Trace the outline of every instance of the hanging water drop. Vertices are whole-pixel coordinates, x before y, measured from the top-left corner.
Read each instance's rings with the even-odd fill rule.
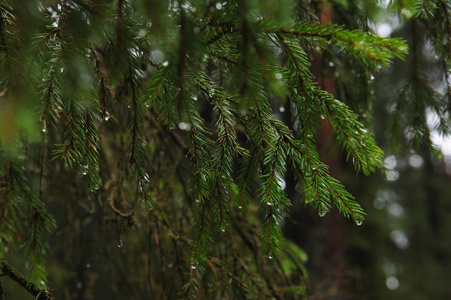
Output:
[[[237,208],[241,210],[242,208],[242,206],[240,206]]]
[[[334,67],[334,63],[331,61],[330,60],[329,65],[330,67]]]
[[[268,257],[268,259],[272,260],[270,259],[274,258],[270,255]]]
[[[271,206],[273,204],[271,202],[267,202],[267,205]]]
[[[83,165],[82,168],[82,173],[83,175],[87,175],[88,165]]]
[[[105,112],[104,120],[107,121],[109,120],[110,116],[111,115],[107,112]]]
[[[356,217],[355,222],[357,226],[361,226],[363,224],[363,220],[359,218],[357,218]]]
[[[168,61],[164,61],[162,65],[165,67],[168,66]]]
[[[326,210],[321,208],[319,211],[319,213],[318,213],[320,217],[324,217],[325,216],[327,211]]]
[[[117,247],[120,248],[124,245],[123,244],[122,240],[119,240],[117,244]]]
[[[375,79],[374,75],[371,75],[370,80],[374,80]]]
[[[194,200],[198,203],[201,201],[198,199]]]
[[[196,269],[196,267],[193,263],[193,265],[191,265],[191,269],[194,270]]]

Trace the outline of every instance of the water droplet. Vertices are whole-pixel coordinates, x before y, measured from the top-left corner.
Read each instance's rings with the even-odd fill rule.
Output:
[[[62,74],[64,72],[64,68],[61,68],[60,71]]]
[[[240,206],[237,208],[241,210],[241,209],[244,207]]]
[[[194,200],[198,203],[201,201],[198,199]]]
[[[85,170],[83,170],[82,173],[85,177],[87,175],[87,171]]]
[[[357,218],[356,217],[355,222],[357,226],[361,226],[363,224],[363,220],[359,218]]]
[[[42,286],[45,286],[45,282],[41,280],[40,283]]]
[[[271,206],[273,204],[271,202],[267,202],[267,205]]]
[[[107,112],[105,112],[104,120],[107,121],[109,120],[110,116],[111,115]]]
[[[216,9],[219,10],[223,9],[222,8],[222,4],[221,3],[217,3],[216,5]]]
[[[197,96],[194,96],[192,97],[194,101],[197,101],[198,100]]]
[[[193,264],[191,267],[192,270],[195,270],[196,268],[195,264],[194,266]]]
[[[138,37],[141,38],[145,36],[147,32],[145,29],[140,29],[138,33]]]
[[[326,215],[327,211],[325,209],[321,208],[318,213],[320,217],[324,217]]]
[[[120,248],[124,245],[123,244],[122,240],[119,240],[117,244],[118,248]]]
[[[44,129],[43,127],[42,132],[44,132],[45,134],[46,130],[45,127]]]
[[[168,61],[164,61],[162,65],[165,67],[168,66]]]
[[[180,122],[178,126],[181,130],[190,130],[191,126],[190,124],[184,122]]]
[[[334,63],[331,61],[330,63],[329,61],[329,66],[332,67],[334,67]]]
[[[223,232],[221,233],[225,233],[226,230],[224,229],[220,230]]]
[[[374,80],[375,79],[374,75],[371,75],[370,80]]]
[[[276,73],[275,76],[275,78],[279,80],[282,79],[282,74],[280,73]]]
[[[280,112],[284,112],[285,110],[285,108],[284,107],[280,107],[279,110]]]
[[[273,257],[270,255],[267,257],[271,260]]]

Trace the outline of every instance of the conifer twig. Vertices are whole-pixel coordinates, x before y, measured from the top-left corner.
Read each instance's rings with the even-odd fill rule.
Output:
[[[5,260],[0,260],[0,266],[2,273],[0,276],[6,276],[16,282],[22,287],[39,300],[54,300],[52,294],[45,289],[39,289],[35,287],[33,283],[27,281],[25,277]]]

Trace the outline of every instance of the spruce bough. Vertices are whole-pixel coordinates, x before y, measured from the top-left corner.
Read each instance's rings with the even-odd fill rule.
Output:
[[[69,172],[84,182],[82,206],[93,212],[105,203],[117,220],[133,227],[135,215],[131,207],[154,217],[149,222],[158,231],[170,232],[167,238],[177,247],[187,250],[187,257],[177,252],[177,262],[184,261],[191,265],[190,280],[180,275],[185,284],[184,293],[188,295],[198,287],[192,276],[207,265],[216,273],[222,264],[211,260],[216,236],[239,235],[254,253],[261,253],[254,246],[259,243],[266,258],[279,257],[285,244],[281,226],[292,201],[302,201],[322,216],[334,208],[358,225],[362,224],[365,214],[360,205],[338,180],[329,174],[328,167],[320,158],[317,142],[323,124],[330,125],[338,142],[356,170],[367,175],[381,167],[383,152],[375,143],[373,134],[345,102],[336,98],[317,83],[311,71],[315,55],[353,61],[365,71],[362,76],[370,76],[389,66],[394,58],[404,58],[407,53],[407,44],[399,38],[387,38],[329,23],[322,24],[305,11],[287,12],[280,3],[277,9],[250,1],[227,1],[212,5],[199,1],[171,1],[164,4],[118,0],[97,5],[82,1],[61,1],[50,7],[34,4],[22,8],[13,1],[1,2],[0,37],[0,58],[1,128],[0,200],[4,208],[0,220],[1,243],[6,249],[11,245],[26,245],[28,266],[32,272],[32,281],[46,287],[45,255],[48,251],[47,236],[56,229],[55,220],[45,207],[48,197],[56,201],[49,184],[55,172]],[[261,238],[257,242],[237,228],[256,206],[260,219],[246,222]],[[289,199],[284,189],[284,180],[293,177],[303,200]],[[120,193],[135,194],[141,206],[125,203]],[[188,229],[183,234],[172,229],[178,221]],[[289,120],[280,117],[278,110],[281,105],[288,110]],[[39,149],[39,154],[30,153],[30,148]],[[119,234],[121,243],[125,230],[121,228]],[[422,17],[432,17],[424,9]],[[36,166],[26,164],[36,158]],[[173,149],[163,149],[163,145],[172,145]],[[239,276],[230,278],[239,284]],[[163,181],[164,175],[173,182]],[[189,161],[189,170],[183,167]]]

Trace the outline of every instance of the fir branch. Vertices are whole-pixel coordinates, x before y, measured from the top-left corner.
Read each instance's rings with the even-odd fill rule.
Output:
[[[195,111],[188,110],[192,112],[189,116],[191,128],[188,140],[192,140],[193,149],[188,153],[194,161],[193,166],[193,175],[191,187],[191,193],[196,203],[199,207],[197,209],[197,221],[194,227],[194,231],[196,238],[191,251],[191,259],[194,263],[205,260],[209,242],[212,240],[211,227],[213,226],[210,222],[214,215],[207,216],[206,211],[210,204],[210,198],[216,193],[211,190],[212,177],[213,173],[209,165],[209,144],[208,139],[204,134],[208,132],[202,128],[199,117]]]
[[[24,158],[22,144],[16,144],[20,153],[15,153],[13,157],[7,158],[4,167],[6,170],[4,179],[7,185],[4,193],[4,187],[2,187],[2,202],[6,202],[6,207],[12,209],[6,217],[11,221],[7,221],[7,227],[9,222],[13,222],[12,232],[18,232],[22,228],[18,219],[24,216],[17,209],[16,204],[10,205],[7,203],[14,200],[18,204],[30,208],[31,214],[28,219],[29,231],[26,241],[29,245],[27,253],[27,259],[33,275],[33,282],[38,283],[45,286],[46,282],[45,258],[48,248],[46,241],[47,236],[57,227],[54,219],[47,211],[43,202],[32,193],[26,182],[24,171]],[[9,241],[11,237],[5,236]]]
[[[337,135],[337,139],[346,147],[348,154],[348,160],[350,156],[352,156],[354,165],[357,171],[362,170],[366,176],[382,165],[383,151],[375,145],[373,136],[362,124],[358,122],[357,117],[345,104],[335,99],[329,94],[318,89],[314,89],[313,91],[319,99],[325,105],[325,109],[323,112],[324,117],[330,121]]]
[[[435,12],[438,8],[437,3],[437,1],[433,0],[420,0],[415,3],[416,16],[418,17],[422,17],[428,19],[434,18]]]
[[[61,107],[60,97],[58,89],[59,84],[56,80],[55,75],[55,64],[50,69],[49,75],[47,79],[47,83],[44,92],[44,106],[42,110],[41,119],[44,123],[44,133],[47,126],[47,124],[51,124],[55,125],[57,118],[59,115],[59,111],[58,107]]]
[[[14,23],[15,18],[11,11],[13,11],[12,7],[5,3],[2,3],[0,7],[1,7],[0,16],[0,47],[1,45],[0,52],[5,52],[5,62],[4,62],[8,70],[11,68],[11,63],[12,63],[9,52],[7,40],[8,30]]]
[[[131,111],[129,129],[131,136],[131,142],[129,146],[130,157],[129,162],[136,170],[138,185],[145,201],[151,204],[152,198],[150,192],[150,176],[144,169],[144,157],[142,129],[144,121],[143,118],[143,105],[140,99],[139,85],[134,75],[130,74],[126,81],[126,85],[124,88],[126,89],[128,98],[128,105]]]
[[[108,89],[106,85],[106,80],[107,80],[103,65],[100,57],[98,53],[95,49],[93,45],[92,44],[90,48],[95,62],[95,65],[98,76],[99,86],[99,97],[101,101],[103,109],[103,111],[102,116],[104,120],[108,120],[108,113],[106,110],[106,104],[108,92]]]
[[[250,195],[253,187],[254,175],[256,173],[257,165],[257,149],[251,149],[249,156],[243,158],[241,166],[239,172],[237,180],[237,184],[239,188],[239,192],[238,197],[235,197],[234,205],[235,209],[243,211],[247,211],[251,199]]]
[[[208,53],[208,54],[221,60],[232,64],[237,65],[238,63],[237,61],[226,56],[215,52],[212,52]]]
[[[54,299],[52,295],[48,290],[44,289],[37,289],[34,284],[30,282],[19,272],[6,261],[2,259],[0,262],[0,268],[2,272],[1,276],[7,276],[12,280],[16,282],[28,292],[39,300],[52,300]]]
[[[193,229],[196,234],[196,237],[191,247],[191,266],[190,275],[195,270],[199,262],[205,261],[207,256],[208,246],[213,240],[211,231],[213,224],[211,224],[209,220],[211,219],[207,214],[207,208],[208,204],[199,205],[196,221]]]
[[[157,69],[151,78],[148,83],[148,87],[146,89],[143,93],[141,98],[141,102],[145,102],[148,107],[153,107],[154,101],[160,97],[164,97],[164,90],[168,89],[167,84],[165,79],[169,71],[169,67],[165,67],[160,69]]]
[[[283,210],[290,205],[290,202],[281,188],[277,176],[281,176],[277,171],[281,172],[285,171],[284,167],[285,163],[285,154],[282,148],[282,139],[280,136],[275,145],[270,145],[275,148],[269,147],[266,152],[264,164],[268,170],[262,176],[262,187],[259,195],[262,202],[262,211],[265,218],[261,235],[263,244],[263,251],[268,254],[270,259],[278,254],[280,250],[280,245],[283,240],[282,233],[280,227]]]
[[[20,220],[21,214],[21,208],[20,206],[21,202],[15,189],[14,180],[14,176],[11,159],[6,157],[4,149],[0,148],[0,158],[1,165],[0,176],[0,203],[3,208],[0,213],[0,243],[4,242],[14,244],[15,241],[21,242],[20,232],[24,229]],[[1,251],[0,255],[3,256]]]
[[[100,177],[98,173],[100,170],[99,163],[100,155],[99,151],[100,149],[98,141],[99,139],[98,133],[98,129],[95,122],[100,122],[100,117],[98,113],[95,109],[85,112],[84,127],[84,133],[85,138],[84,145],[84,152],[83,159],[85,164],[83,166],[83,175],[86,175],[87,180],[86,181],[87,187],[92,191],[97,190],[101,184]]]
[[[65,106],[65,117],[66,123],[63,137],[62,142],[59,146],[60,148],[53,151],[54,158],[60,158],[63,162],[66,169],[71,168],[76,162],[82,167],[82,160],[83,156],[82,152],[83,146],[83,139],[84,135],[83,130],[84,126],[83,125],[84,122],[82,114],[82,109],[78,103],[75,103],[75,100],[71,99]],[[86,172],[82,168],[81,173]]]
[[[314,43],[318,42],[324,48],[329,44],[337,47],[342,50],[346,51],[357,59],[364,65],[369,66],[376,70],[378,66],[387,67],[393,57],[403,58],[407,52],[407,46],[401,39],[391,38],[383,38],[368,33],[364,33],[357,30],[353,31],[346,30],[341,26],[329,23],[324,24],[310,23],[299,23],[293,26],[289,29],[278,28],[277,25],[263,23],[262,26],[267,28],[267,33],[275,33],[280,36],[283,35],[291,35],[299,37],[312,38],[306,42]]]

